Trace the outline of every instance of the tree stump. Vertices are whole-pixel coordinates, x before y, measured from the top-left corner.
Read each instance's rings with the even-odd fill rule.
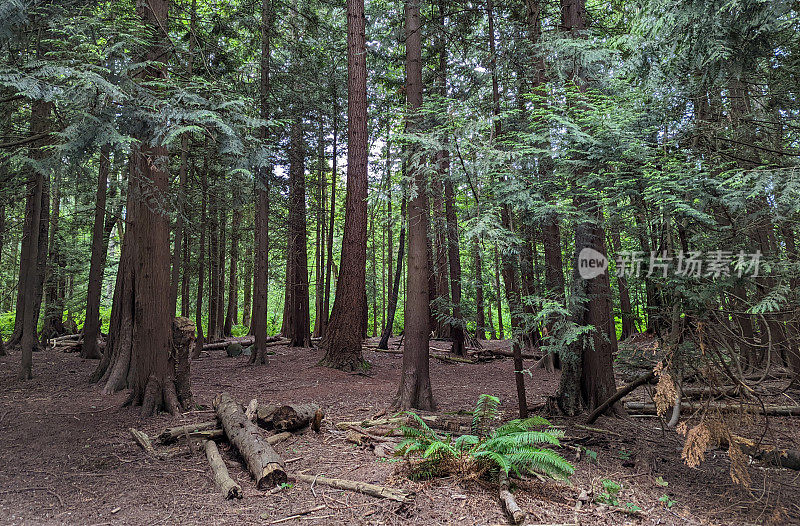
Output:
[[[191,391],[190,368],[190,363],[189,356],[195,341],[195,332],[196,328],[194,322],[185,317],[177,317],[173,319],[172,334],[172,341],[171,358],[174,364],[175,384],[177,396],[182,408],[187,411],[193,406],[193,400]]]

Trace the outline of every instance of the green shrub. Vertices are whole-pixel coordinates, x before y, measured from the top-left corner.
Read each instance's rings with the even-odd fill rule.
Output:
[[[441,436],[436,434],[416,413],[407,412],[418,426],[401,426],[404,439],[395,450],[397,454],[414,457],[411,464],[412,470],[411,475],[415,478],[428,478],[456,473],[477,476],[502,472],[518,475],[535,472],[560,480],[567,479],[574,471],[574,467],[556,452],[540,445],[559,446],[559,438],[563,437],[563,431],[555,428],[546,419],[536,416],[530,418],[513,420],[490,431],[489,423],[497,418],[498,398],[481,394],[473,412],[472,434],[463,435],[453,439],[449,434]]]

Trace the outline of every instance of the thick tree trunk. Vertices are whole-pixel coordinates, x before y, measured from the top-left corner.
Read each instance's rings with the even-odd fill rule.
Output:
[[[255,249],[253,307],[251,326],[256,340],[248,363],[262,365],[267,364],[267,317],[269,238],[269,217],[270,207],[269,188],[271,177],[271,167],[260,167],[257,172],[257,178],[255,182],[256,205],[255,214],[255,232],[254,237]],[[270,113],[268,96],[270,92],[270,47],[273,16],[271,0],[261,0],[261,26],[260,91],[260,115],[262,119],[268,119]],[[264,126],[261,130],[261,140],[266,143],[268,136],[268,129]]]
[[[428,284],[430,273],[428,266],[427,247],[428,216],[427,179],[425,170],[415,166],[410,166],[410,177],[416,184],[416,194],[409,201],[408,227],[409,237],[409,247],[405,311],[405,345],[401,378],[396,398],[393,403],[394,408],[432,410],[435,406],[429,372],[429,316],[430,302]],[[420,13],[419,0],[405,0],[406,28],[406,93],[410,116],[407,126],[410,131],[415,131],[419,125],[419,111],[422,105],[422,67]]]
[[[305,156],[302,129],[302,120],[296,116],[290,130],[290,149],[288,233],[286,294],[287,303],[284,334],[290,341],[290,346],[299,347],[307,347],[311,346],[309,299],[309,289],[307,263],[307,241],[305,191],[305,171],[304,166]],[[352,316],[358,320],[359,316]]]
[[[367,224],[367,201],[368,135],[367,94],[364,0],[347,0],[348,38],[348,154],[344,233],[342,243],[341,272],[330,320],[320,347],[325,353],[320,365],[348,371],[362,369],[365,365],[361,352],[362,330],[359,316],[353,314],[362,312],[365,308]]]
[[[83,330],[84,340],[80,357],[90,359],[99,359],[101,354],[97,345],[97,338],[100,332],[100,323],[99,312],[104,268],[103,245],[107,188],[107,184],[110,162],[110,147],[107,143],[101,147],[96,195],[96,199],[89,272],[85,321]]]

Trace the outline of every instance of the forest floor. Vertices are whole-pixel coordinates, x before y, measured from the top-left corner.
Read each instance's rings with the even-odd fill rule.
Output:
[[[136,408],[121,408],[126,392],[104,397],[97,386],[85,383],[97,363],[54,350],[34,354],[34,380],[22,384],[15,379],[19,354],[0,358],[0,523],[7,524],[426,524],[507,524],[493,487],[483,482],[452,479],[413,482],[403,473],[402,462],[377,457],[370,449],[350,443],[334,425],[337,421],[366,419],[386,408],[398,385],[402,356],[366,350],[365,357],[373,366],[366,377],[318,367],[319,350],[276,347],[269,366],[248,367],[246,357],[228,358],[223,351],[214,351],[191,364],[195,401],[208,407],[216,394],[225,390],[244,403],[255,397],[261,402],[317,402],[327,413],[322,432],[296,435],[275,447],[290,471],[352,479],[397,487],[417,493],[412,504],[401,504],[322,486],[299,483],[271,495],[256,490],[246,470],[225,441],[220,447],[232,476],[244,489],[243,500],[225,501],[215,487],[205,456],[197,452],[161,461],[145,454],[131,439],[128,428],[133,426],[153,436],[177,421],[166,415],[142,421]],[[693,524],[800,523],[800,481],[798,472],[750,464],[751,490],[731,483],[727,453],[711,450],[698,468],[689,468],[681,461],[682,439],[673,431],[661,431],[659,418],[602,418],[593,425],[608,432],[587,431],[576,426],[583,421],[551,418],[590,452],[583,455],[569,484],[534,480],[518,483],[514,493],[530,524]],[[431,361],[431,379],[440,411],[469,410],[482,392],[500,396],[505,418],[514,418],[516,399],[510,358],[471,365]],[[619,504],[641,507],[640,518],[590,501],[575,511],[581,490],[598,496],[604,478],[620,483]],[[543,401],[557,386],[558,376],[536,369],[526,378],[529,406]],[[770,418],[770,428],[783,447],[800,447],[800,419]],[[199,411],[183,415],[186,422],[207,420],[212,413]],[[297,511],[325,506],[297,520],[279,521]],[[564,456],[575,461],[575,449],[563,449]]]

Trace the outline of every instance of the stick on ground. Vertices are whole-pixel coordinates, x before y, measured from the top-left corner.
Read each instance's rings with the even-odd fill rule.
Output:
[[[305,482],[311,484],[321,484],[340,489],[352,491],[368,495],[379,498],[384,498],[403,503],[410,502],[414,495],[401,490],[357,481],[311,475],[295,474],[290,477],[297,481]]]

